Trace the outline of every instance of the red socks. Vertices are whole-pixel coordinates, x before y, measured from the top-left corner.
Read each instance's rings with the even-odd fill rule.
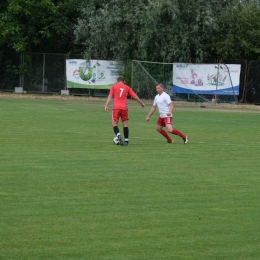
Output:
[[[172,140],[166,131],[162,129],[160,133],[162,135],[167,139],[167,141],[171,143],[172,141]],[[186,136],[176,129],[173,129],[171,133],[175,135],[177,135],[181,137],[181,138],[185,138]]]
[[[162,129],[160,133],[161,134],[167,139],[167,141],[171,143],[172,141],[172,140],[167,133],[167,132]]]
[[[176,129],[173,129],[172,132],[172,134],[180,136],[181,138],[185,138],[186,136]]]

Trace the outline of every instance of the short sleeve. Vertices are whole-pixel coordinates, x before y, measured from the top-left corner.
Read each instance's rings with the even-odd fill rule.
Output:
[[[157,106],[156,99],[156,97],[155,97],[153,102],[153,106]]]
[[[133,89],[129,87],[129,94],[132,98],[136,98],[137,96],[137,94],[132,90]]]
[[[167,94],[165,98],[165,99],[168,105],[169,104],[172,102],[172,101],[169,95]]]
[[[109,95],[113,96],[114,94],[114,90],[113,86],[112,86],[109,92]]]

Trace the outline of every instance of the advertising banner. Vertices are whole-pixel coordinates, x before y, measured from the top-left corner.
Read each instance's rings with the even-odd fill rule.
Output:
[[[241,65],[239,64],[197,64],[177,63],[173,63],[173,87],[172,89],[173,93],[199,94],[226,95],[239,95],[239,84]]]
[[[110,89],[111,86],[116,83],[116,80],[119,74],[118,69],[118,64],[116,61],[98,60],[93,60],[87,61],[83,59],[67,59],[66,62],[66,70],[67,88],[78,88],[101,89]]]

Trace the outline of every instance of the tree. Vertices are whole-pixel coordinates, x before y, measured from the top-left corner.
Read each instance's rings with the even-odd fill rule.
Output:
[[[260,48],[259,44],[260,40],[260,8],[259,4],[246,1],[235,6],[231,12],[221,15],[219,19],[219,26],[217,34],[215,40],[212,44],[212,49],[220,58],[245,59],[259,59],[260,55]]]
[[[87,58],[98,58],[109,59],[113,58],[124,60],[134,57],[136,52],[138,52],[138,38],[137,34],[141,27],[141,22],[142,10],[145,9],[148,2],[147,0],[143,1],[134,0],[130,1],[114,0],[106,2],[96,1],[88,1],[82,2],[81,13],[79,21],[75,31],[76,41],[84,46],[85,50],[85,54]]]
[[[78,52],[74,40],[73,28],[78,16],[77,5],[77,0],[43,0],[39,1],[35,0],[2,0],[0,4],[0,83],[2,88],[8,88],[19,85],[19,74],[27,71],[26,66],[20,65],[20,53],[25,52],[42,52],[57,53]],[[29,58],[28,66],[31,67],[31,61]]]
[[[1,2],[0,19],[0,33],[1,37],[0,44],[2,46],[7,46],[8,48],[17,52],[67,52],[74,48],[73,24],[76,23],[77,15],[77,9],[74,1],[72,0],[61,1],[51,0],[44,0],[40,1],[34,0],[29,1],[25,0],[5,0]]]
[[[210,48],[210,44],[215,38],[215,34],[218,28],[217,24],[219,13],[230,8],[234,2],[239,0],[228,1],[224,0],[222,1],[212,0],[208,1],[202,0],[197,1],[191,0],[146,0],[142,1],[134,0],[130,1],[120,0],[103,1],[90,0],[82,2],[80,18],[75,31],[76,41],[85,46],[86,57],[125,60],[134,59],[151,60],[165,62],[182,61],[189,62],[192,56],[198,61],[203,61],[209,54]]]

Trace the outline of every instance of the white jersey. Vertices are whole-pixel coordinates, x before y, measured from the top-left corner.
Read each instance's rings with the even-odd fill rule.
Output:
[[[168,113],[170,109],[170,105],[168,105],[172,102],[170,96],[165,92],[163,92],[160,96],[158,93],[155,97],[154,101],[153,106],[157,106],[159,111],[160,117],[165,118],[163,117],[167,117],[167,113]],[[172,117],[172,114],[171,115]]]

